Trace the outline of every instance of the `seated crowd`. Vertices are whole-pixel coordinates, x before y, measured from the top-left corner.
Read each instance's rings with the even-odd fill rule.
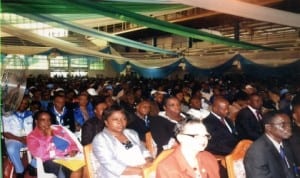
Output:
[[[282,177],[295,178],[299,176],[300,160],[299,152],[300,148],[300,86],[292,85],[287,89],[285,84],[274,86],[258,81],[231,81],[227,79],[213,78],[204,81],[160,80],[152,80],[131,78],[121,79],[72,78],[68,79],[58,78],[37,77],[28,79],[26,92],[22,101],[17,110],[11,113],[6,113],[2,115],[3,131],[7,155],[14,166],[17,178],[22,178],[29,169],[30,176],[36,176],[36,158],[40,158],[43,163],[45,172],[54,174],[58,177],[85,177],[84,163],[75,170],[70,168],[55,159],[63,157],[70,159],[76,157],[83,160],[82,153],[82,147],[92,144],[94,177],[105,178],[132,177],[142,177],[144,169],[151,166],[153,160],[166,150],[173,149],[174,151],[158,164],[155,177],[162,178],[192,177],[197,178],[212,178],[227,177],[226,168],[218,159],[230,154],[240,141],[246,139],[253,141],[244,159],[245,171],[248,178]],[[23,165],[20,155],[20,149],[27,147],[33,158],[27,167]],[[146,133],[151,133],[155,149],[150,152],[146,142]]]

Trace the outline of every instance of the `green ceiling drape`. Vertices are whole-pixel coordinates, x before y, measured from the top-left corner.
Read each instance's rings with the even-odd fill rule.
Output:
[[[261,49],[270,50],[270,48],[265,47],[240,41],[237,41],[233,39],[219,36],[204,32],[194,29],[163,21],[159,20],[132,12],[119,8],[115,7],[111,7],[99,4],[93,4],[89,1],[75,0],[71,2],[90,8],[92,10],[98,10],[101,14],[109,17],[127,21],[155,29],[186,37],[217,43],[223,44],[225,45],[239,47],[247,49]]]
[[[142,50],[155,52],[163,54],[176,55],[176,53],[171,51],[166,50],[156,47],[142,43],[128,39],[118,36],[104,32],[99,31],[85,27],[75,24],[71,22],[64,21],[61,19],[48,14],[19,14],[26,17],[40,22],[45,23],[69,30],[84,35],[93,37],[108,41],[113,43],[118,44],[125,46],[127,46],[138,49],[142,49]]]
[[[74,12],[77,8],[77,12],[96,13],[109,17],[141,25],[158,30],[163,31],[182,36],[211,42],[216,43],[224,44],[225,45],[239,47],[247,49],[263,49],[270,50],[270,48],[265,47],[236,40],[219,36],[204,32],[194,29],[182,26],[159,20],[123,9],[124,8],[119,8],[112,3],[102,2],[75,0],[70,1],[66,0],[65,1],[61,0],[55,7],[56,7],[58,11],[57,13],[62,12],[62,8],[67,12]],[[45,9],[44,13],[52,12],[45,7],[49,7],[51,9],[51,5],[54,6],[50,2],[46,2],[42,0],[34,4],[28,4],[32,9],[37,9],[35,13],[41,12],[39,9]],[[5,11],[13,11],[17,9],[19,12],[25,11],[20,4],[16,3],[7,3],[3,6]],[[26,0],[27,3],[32,1]],[[145,7],[149,6],[145,3]],[[70,6],[69,8],[66,6]]]

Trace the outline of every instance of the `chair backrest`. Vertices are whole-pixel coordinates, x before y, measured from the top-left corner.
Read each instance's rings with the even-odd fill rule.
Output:
[[[94,176],[94,172],[93,168],[91,155],[92,153],[92,144],[88,144],[83,147],[83,149],[85,160],[86,165],[84,169],[84,177],[91,178],[95,177]]]
[[[82,145],[74,133],[71,132],[68,128],[64,127],[63,126],[64,132],[65,130],[68,134],[76,144],[78,148],[81,153],[83,152],[83,146]]]
[[[228,176],[230,178],[246,178],[244,166],[243,161],[246,152],[252,143],[254,141],[248,140],[241,140],[237,145],[233,151],[228,155],[225,158],[227,168]]]
[[[152,135],[150,131],[146,133],[145,136],[145,145],[147,149],[148,149],[151,154],[153,158],[155,158],[157,153],[157,147],[152,137]]]
[[[44,168],[43,163],[41,158],[36,157],[35,160],[36,158],[37,168],[37,177],[40,178],[55,178],[58,177],[54,174],[50,173],[46,173],[44,170]]]
[[[156,157],[151,165],[152,166],[147,167],[143,169],[143,178],[155,178],[156,169],[158,164],[159,163],[168,156],[175,150],[173,149],[168,149],[163,151]]]

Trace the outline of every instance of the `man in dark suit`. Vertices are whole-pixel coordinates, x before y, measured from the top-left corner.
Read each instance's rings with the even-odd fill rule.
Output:
[[[285,140],[291,136],[291,125],[290,118],[285,114],[281,112],[275,111],[271,111],[265,115],[263,119],[263,123],[265,128],[265,134],[256,140],[250,147],[247,152],[245,157],[244,162],[246,173],[246,177],[249,178],[295,178],[296,176],[294,159],[289,144]]]
[[[249,99],[249,103],[247,107],[240,110],[237,116],[235,123],[236,129],[239,135],[240,139],[246,139],[255,140],[263,134],[263,127],[261,121],[262,117],[261,112],[262,102],[262,98],[257,94],[251,94]]]
[[[214,154],[222,155],[226,155],[230,153],[235,147],[238,142],[239,141],[233,124],[230,120],[226,118],[229,112],[229,103],[225,98],[221,97],[216,97],[212,106],[212,111],[203,121],[203,122],[211,136],[212,136],[208,143],[206,150],[209,151]]]
[[[292,135],[289,139],[291,147],[295,157],[295,161],[297,166],[300,172],[300,156],[299,152],[300,148],[300,97],[295,97],[292,103],[293,108],[292,111],[293,124],[292,125]]]

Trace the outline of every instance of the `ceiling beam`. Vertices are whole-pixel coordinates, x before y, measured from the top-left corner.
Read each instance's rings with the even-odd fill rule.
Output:
[[[300,27],[300,14],[279,10],[250,3],[236,0],[222,0],[224,1],[216,0],[201,0],[197,1],[193,0],[174,0],[175,2],[206,9],[214,11],[233,15],[252,19],[280,24],[295,27]]]

